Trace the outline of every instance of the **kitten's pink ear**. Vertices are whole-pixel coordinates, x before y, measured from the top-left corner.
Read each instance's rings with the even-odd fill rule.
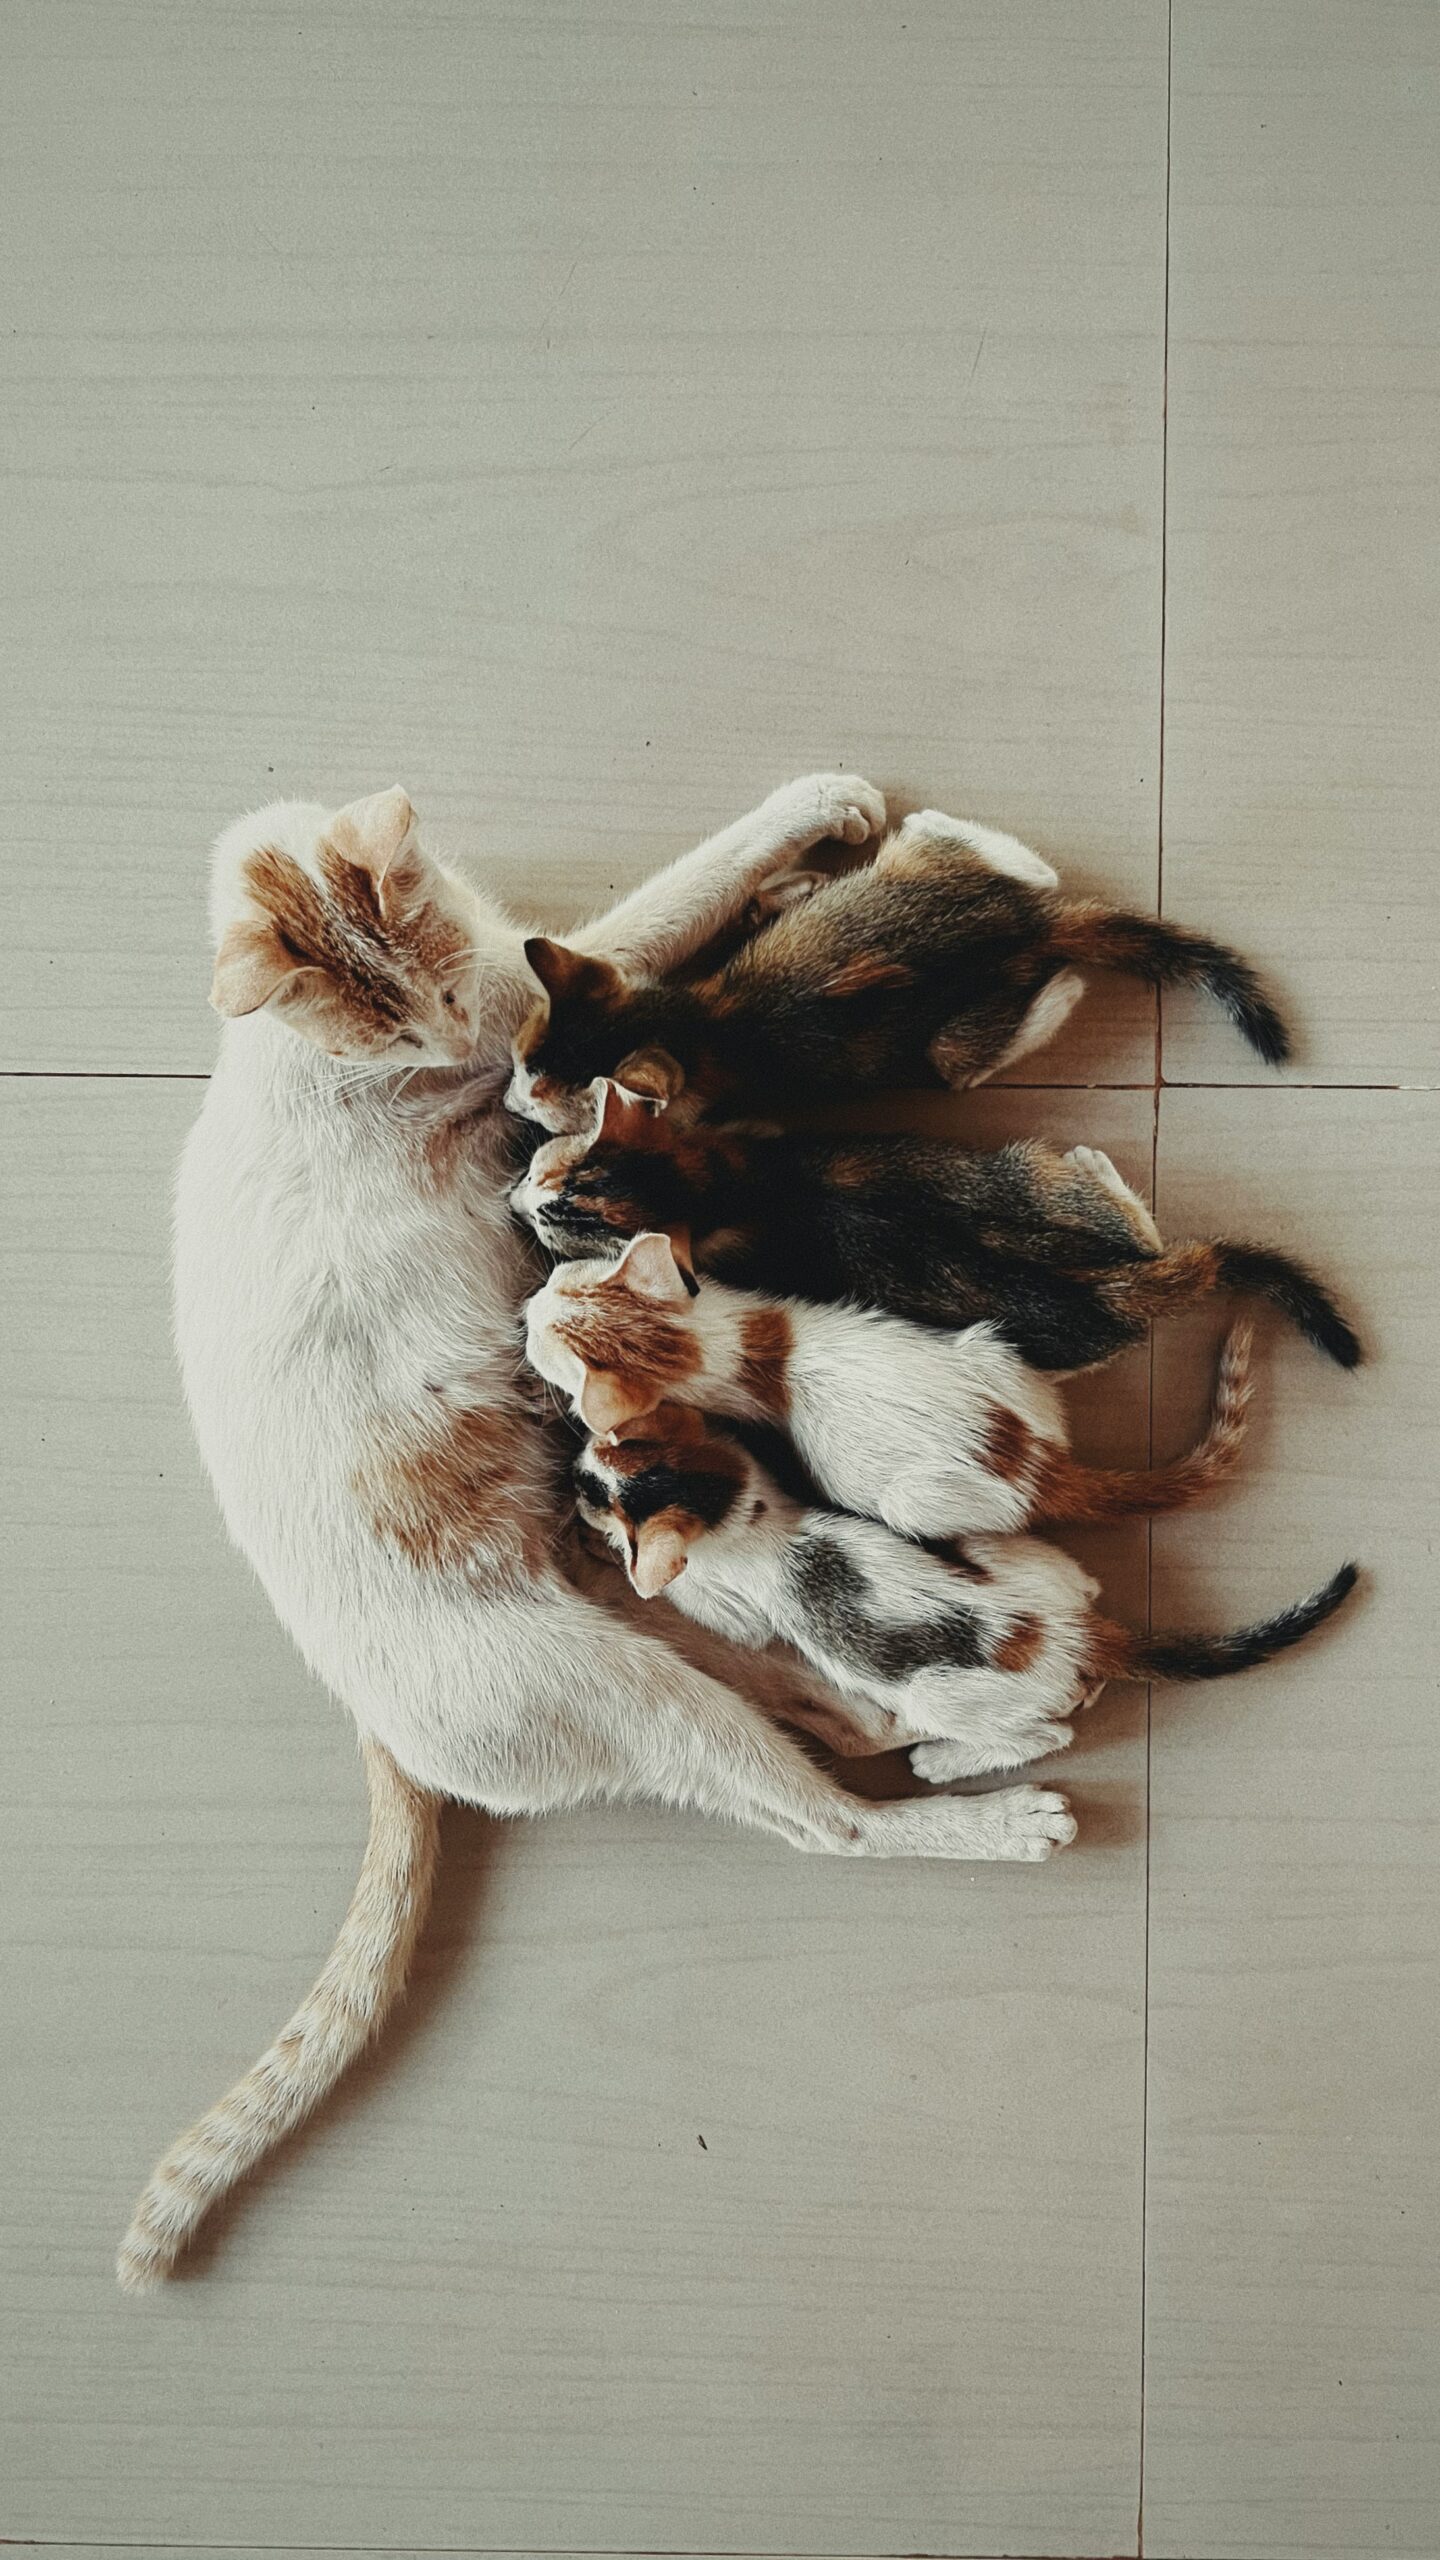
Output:
[[[587,1368],[577,1402],[579,1416],[597,1437],[619,1433],[625,1425],[644,1416],[649,1410],[643,1391],[639,1392],[617,1373]]]
[[[327,838],[342,858],[368,873],[380,896],[382,908],[390,911],[428,895],[431,878],[430,867],[415,838],[415,811],[407,793],[398,785],[353,802],[335,814],[327,830]]]
[[[683,1089],[685,1081],[684,1070],[669,1052],[658,1046],[649,1046],[630,1053],[614,1071],[614,1083],[630,1094],[652,1102],[657,1109],[664,1109]]]
[[[286,983],[298,979],[308,969],[286,946],[273,923],[253,916],[236,920],[226,930],[217,949],[209,1001],[216,1011],[226,1018],[241,1018],[265,1007]]]
[[[623,991],[623,982],[618,971],[607,961],[582,954],[545,936],[531,936],[524,943],[524,957],[553,1003],[564,1001],[598,1003]]]
[[[668,1235],[652,1231],[639,1234],[627,1244],[605,1279],[612,1282],[622,1278],[633,1293],[656,1304],[684,1304],[693,1293],[687,1287]]]
[[[648,1599],[659,1594],[684,1571],[688,1562],[688,1543],[676,1528],[666,1525],[658,1518],[652,1518],[641,1525],[632,1543],[628,1568],[630,1580],[638,1595]]]
[[[705,1418],[698,1408],[673,1400],[665,1400],[647,1420],[647,1429],[657,1442],[670,1447],[697,1445],[708,1437]]]
[[[597,1141],[622,1145],[644,1144],[653,1137],[654,1123],[662,1106],[623,1089],[613,1080],[597,1079],[591,1088],[592,1094],[598,1095],[598,1122],[595,1134]]]

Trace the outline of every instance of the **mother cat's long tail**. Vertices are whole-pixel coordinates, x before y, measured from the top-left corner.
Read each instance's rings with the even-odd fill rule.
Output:
[[[142,2194],[116,2260],[119,2282],[128,2291],[145,2291],[166,2277],[213,2205],[312,2112],[370,2041],[401,1992],[430,1899],[437,1855],[441,1799],[408,1780],[384,1746],[361,1737],[370,1802],[370,1832],[354,1895],[330,1956],[313,1987],[283,2030],[248,2073],[165,2153]]]

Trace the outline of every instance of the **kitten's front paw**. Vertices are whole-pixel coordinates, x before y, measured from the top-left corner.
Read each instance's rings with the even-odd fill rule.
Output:
[[[793,906],[803,903],[834,876],[830,873],[818,869],[789,868],[772,874],[760,883],[750,902],[750,918],[757,925],[773,920]]]
[[[786,804],[786,818],[793,806],[796,830],[792,840],[800,850],[833,836],[848,845],[858,845],[883,832],[887,821],[884,796],[860,776],[837,773],[810,775],[775,796]]]

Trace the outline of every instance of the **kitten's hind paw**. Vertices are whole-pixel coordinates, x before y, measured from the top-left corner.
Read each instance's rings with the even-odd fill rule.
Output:
[[[1069,1722],[1037,1718],[990,1740],[935,1739],[913,1745],[909,1754],[912,1770],[928,1784],[936,1786],[1013,1769],[1066,1750],[1074,1738]]]
[[[1091,1177],[1122,1206],[1136,1234],[1156,1251],[1163,1251],[1163,1240],[1147,1205],[1123,1178],[1106,1153],[1086,1146],[1076,1146],[1068,1151],[1064,1159],[1082,1173]]]

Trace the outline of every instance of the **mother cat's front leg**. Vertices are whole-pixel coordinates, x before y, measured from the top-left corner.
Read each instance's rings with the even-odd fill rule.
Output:
[[[831,837],[854,847],[883,832],[887,820],[884,796],[861,777],[837,772],[815,774],[779,788],[754,810],[649,878],[611,909],[567,938],[574,949],[604,957],[637,974],[660,975],[689,959],[718,933],[738,921],[748,901],[776,874],[791,868],[815,846]]]

